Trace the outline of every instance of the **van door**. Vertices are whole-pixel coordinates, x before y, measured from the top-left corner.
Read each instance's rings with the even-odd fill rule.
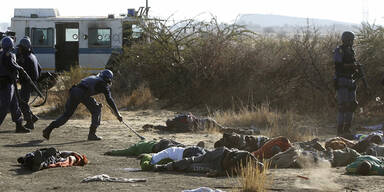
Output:
[[[57,72],[65,71],[69,71],[71,67],[78,66],[79,64],[79,56],[78,58],[79,50],[79,23],[56,23],[56,46],[55,44],[56,51],[55,56],[56,65],[55,67]]]

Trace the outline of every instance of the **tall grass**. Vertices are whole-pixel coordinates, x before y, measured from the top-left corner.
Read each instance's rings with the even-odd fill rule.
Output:
[[[271,175],[268,175],[269,165],[266,161],[263,162],[264,164],[263,170],[261,170],[250,161],[246,162],[246,166],[242,166],[242,168],[238,169],[237,172],[240,173],[236,179],[240,189],[236,189],[233,191],[246,192],[261,192],[266,191],[268,187],[272,184],[272,179]]]
[[[116,101],[118,102],[120,107],[137,108],[142,108],[140,109],[147,108],[156,101],[152,94],[150,89],[148,88],[146,84],[141,84],[138,88],[132,91],[131,95],[125,95],[121,93],[120,92],[119,99]]]
[[[317,136],[316,128],[316,124],[311,127],[303,127],[301,124],[306,118],[297,114],[297,112],[292,111],[280,112],[276,110],[272,110],[268,103],[266,103],[259,106],[251,108],[243,107],[237,111],[231,110],[221,111],[217,111],[212,114],[212,118],[216,119],[220,124],[231,127],[251,127],[253,126],[262,129],[262,134],[266,135],[270,137],[284,136],[293,141],[300,141],[309,140]]]

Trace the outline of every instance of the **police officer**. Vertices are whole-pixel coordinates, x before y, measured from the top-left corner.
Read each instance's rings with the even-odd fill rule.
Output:
[[[43,130],[43,138],[49,139],[51,133],[53,129],[59,127],[67,122],[74,112],[78,105],[78,104],[83,103],[92,114],[92,120],[89,132],[88,140],[101,140],[101,137],[96,136],[96,128],[100,125],[101,115],[101,109],[102,105],[93,98],[91,96],[101,93],[105,95],[106,100],[108,104],[112,109],[119,121],[123,120],[117,108],[111,95],[110,89],[112,82],[113,75],[112,71],[108,70],[102,70],[99,74],[90,76],[83,79],[77,84],[73,86],[70,90],[70,95],[65,106],[65,112],[59,118],[52,122],[50,124],[47,128]]]
[[[12,119],[16,124],[16,133],[27,133],[31,131],[25,128],[22,124],[23,119],[21,113],[18,103],[17,92],[17,87],[14,86],[16,79],[18,75],[18,71],[23,71],[23,68],[19,66],[16,62],[16,56],[12,52],[14,48],[14,43],[12,38],[8,37],[4,37],[1,42],[2,46],[2,50],[0,53],[0,125],[1,125],[6,116],[8,111],[10,110]]]
[[[342,136],[348,139],[352,139],[351,126],[353,114],[357,106],[356,95],[356,86],[355,82],[352,77],[356,71],[358,67],[356,63],[355,54],[353,47],[354,40],[355,36],[353,32],[349,31],[343,32],[341,37],[342,41],[342,45],[337,47],[334,52],[335,68],[335,84],[337,91],[338,112],[337,123],[337,136]]]
[[[39,63],[35,55],[33,54],[32,49],[31,42],[29,37],[25,37],[20,40],[18,47],[16,56],[18,64],[25,70],[33,82],[36,84],[41,72],[41,68]],[[38,119],[38,117],[32,113],[28,104],[33,88],[29,81],[25,79],[21,78],[21,86],[20,95],[21,101],[19,102],[22,113],[26,122],[25,127],[29,129],[34,129],[34,124]]]

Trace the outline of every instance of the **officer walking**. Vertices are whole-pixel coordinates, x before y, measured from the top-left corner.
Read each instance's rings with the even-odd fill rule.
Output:
[[[17,53],[16,55],[18,64],[24,69],[34,83],[36,84],[41,72],[41,68],[39,63],[35,55],[33,54],[32,49],[31,42],[29,37],[25,37],[20,40],[18,47]],[[38,117],[32,113],[28,104],[33,88],[29,81],[24,78],[21,78],[21,85],[20,96],[21,100],[19,104],[25,120],[26,122],[25,127],[29,129],[34,129],[34,124],[38,119]]]
[[[79,104],[82,103],[85,105],[92,115],[92,120],[88,136],[88,140],[101,140],[101,137],[96,136],[96,128],[100,125],[101,115],[101,110],[102,104],[97,102],[92,96],[101,93],[105,95],[106,100],[108,104],[112,109],[119,121],[122,121],[123,119],[118,110],[111,95],[110,87],[111,87],[113,75],[112,71],[108,70],[102,70],[99,74],[90,76],[83,79],[77,84],[73,86],[70,90],[70,95],[65,106],[65,110],[63,114],[49,125],[46,129],[43,130],[43,138],[49,139],[51,133],[54,128],[57,128],[66,123],[72,115]]]
[[[18,104],[17,91],[17,87],[14,86],[18,75],[18,71],[23,71],[23,68],[19,66],[16,62],[16,56],[12,52],[14,48],[14,44],[13,40],[9,37],[4,37],[1,42],[2,46],[2,51],[0,51],[0,126],[5,118],[9,110],[11,113],[12,119],[16,124],[16,133],[27,133],[31,131],[25,128],[22,124],[23,119],[21,115],[21,111]]]
[[[356,95],[356,91],[357,87],[355,82],[352,77],[358,68],[355,57],[355,53],[353,47],[354,40],[355,36],[353,32],[349,31],[343,32],[341,37],[342,41],[342,45],[337,47],[334,52],[335,68],[335,84],[337,91],[338,112],[337,123],[337,136],[342,136],[348,139],[353,139],[353,136],[350,130],[354,112],[357,106]]]

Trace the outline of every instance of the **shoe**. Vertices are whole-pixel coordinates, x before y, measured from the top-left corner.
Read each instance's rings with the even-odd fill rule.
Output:
[[[100,137],[94,134],[89,134],[88,136],[88,140],[93,141],[102,140],[102,137]]]
[[[91,126],[89,131],[88,140],[96,141],[98,140],[102,140],[102,137],[98,137],[96,134],[96,131],[97,127],[93,127]]]
[[[49,126],[43,130],[43,137],[48,140],[49,140],[51,132],[52,132],[53,128],[54,127]]]
[[[17,122],[16,125],[16,131],[14,132],[19,133],[30,133],[30,130],[24,127],[21,122]]]
[[[24,126],[25,127],[32,130],[33,128],[34,130],[34,123],[32,121],[28,121]]]

